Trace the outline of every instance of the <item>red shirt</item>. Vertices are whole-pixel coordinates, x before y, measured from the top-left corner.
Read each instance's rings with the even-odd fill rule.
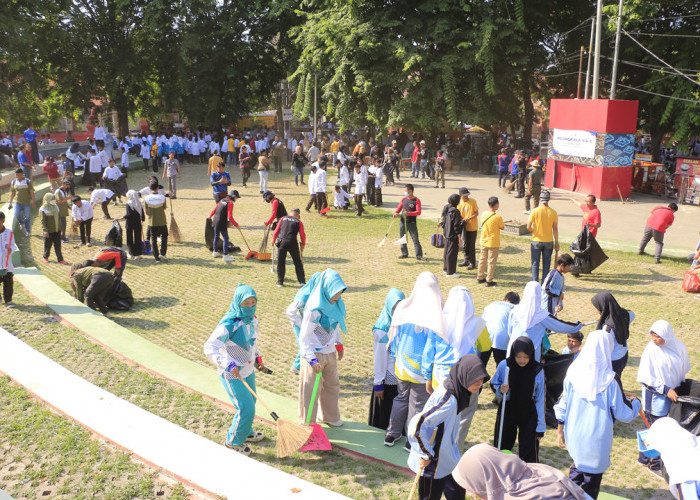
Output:
[[[298,234],[301,241],[301,246],[305,246],[306,242],[306,239],[303,224],[299,219],[299,229]],[[273,234],[273,245],[277,239],[282,228],[284,219],[281,219]]]
[[[674,220],[674,212],[669,207],[663,206],[653,208],[646,222],[646,226],[665,234],[666,229],[671,226]]]
[[[42,168],[44,172],[46,172],[49,179],[56,179],[60,177],[58,166],[55,162],[47,162]]]
[[[415,147],[412,154],[412,160],[411,158],[412,163],[414,163],[418,161],[418,157],[420,150],[418,147]]]
[[[230,201],[228,204],[227,211],[227,217],[233,226],[238,227],[239,227],[238,223],[234,220],[232,213],[234,206],[234,202]],[[219,202],[214,208],[210,214],[209,217],[210,219],[213,218],[216,212]]]
[[[594,205],[590,210],[586,204],[581,207],[584,213],[581,227],[582,229],[588,224],[600,224],[602,219],[601,218],[601,214],[597,206]],[[589,230],[594,237],[598,236],[597,235],[598,228],[589,226]]]
[[[275,219],[277,216],[277,211],[279,203],[277,199],[278,198],[273,198],[271,202],[272,212],[271,217],[263,224],[266,226],[270,225]]]

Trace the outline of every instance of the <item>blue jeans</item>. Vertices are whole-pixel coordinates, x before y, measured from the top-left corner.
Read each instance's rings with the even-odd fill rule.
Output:
[[[417,178],[419,174],[419,162],[412,162],[412,170],[411,177],[413,177]]]
[[[227,248],[229,240],[228,229],[226,228],[222,229],[214,228],[214,247],[213,249],[215,252],[220,236],[223,242],[222,249],[223,256],[227,255]]]
[[[508,179],[509,175],[507,171],[499,171],[499,177],[498,186],[501,187],[506,187],[506,183]]]
[[[220,377],[223,385],[236,410],[231,426],[228,432],[226,442],[232,445],[238,446],[244,444],[246,440],[252,433],[252,425],[255,415],[255,399],[252,395],[239,379],[228,379],[223,375]],[[251,373],[245,380],[254,392],[256,390],[255,379],[255,374]]]
[[[16,203],[14,205],[14,215],[15,219],[19,225],[23,227],[26,232],[31,233],[30,213],[31,215],[31,205],[24,205]]]
[[[421,160],[420,163],[421,178],[425,178],[425,175],[427,171],[429,178],[430,176],[430,169],[428,166],[428,162],[425,160]]]
[[[537,242],[533,241],[531,244],[531,264],[532,280],[542,283],[544,279],[550,271],[551,259],[554,247],[554,242]],[[542,279],[539,279],[540,257],[542,260]]]
[[[294,167],[295,180],[295,184],[299,185],[298,184],[299,180],[302,184],[304,182],[303,179],[303,170],[302,168]]]

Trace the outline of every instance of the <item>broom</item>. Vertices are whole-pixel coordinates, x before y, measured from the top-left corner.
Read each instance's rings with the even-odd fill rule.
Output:
[[[172,209],[172,198],[170,201],[170,216],[171,214],[170,223],[170,227],[169,232],[171,237],[173,241],[177,243],[181,242],[181,236],[179,228],[175,219],[174,220],[174,215]]]
[[[301,447],[308,439],[313,429],[309,427],[282,419],[266,405],[252,389],[245,380],[241,377],[242,382],[255,398],[265,408],[276,423],[278,434],[276,449],[276,454],[278,458],[283,458],[290,455]]]
[[[256,258],[257,256],[257,252],[252,251],[245,238],[239,226],[237,228],[245,244],[248,249],[248,253],[243,260],[247,260],[251,258]]]
[[[385,244],[389,233],[392,227],[394,222],[397,219],[393,218],[388,229],[385,235],[378,245],[376,246],[379,248],[381,248]]]

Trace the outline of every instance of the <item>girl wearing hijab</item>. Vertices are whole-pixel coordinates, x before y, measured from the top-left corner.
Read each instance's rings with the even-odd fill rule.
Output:
[[[700,494],[700,439],[681,427],[677,421],[669,417],[663,417],[652,424],[647,434],[649,445],[660,453],[661,458],[668,474],[669,489],[676,500],[698,500]]]
[[[530,464],[511,454],[505,454],[488,444],[482,443],[471,447],[462,457],[452,473],[454,480],[472,496],[486,500],[533,500],[548,499],[571,500],[584,500],[589,498],[580,487],[555,468],[544,464]]]
[[[690,362],[685,345],[675,337],[672,327],[667,321],[659,320],[652,325],[650,331],[651,339],[643,351],[640,361],[637,379],[642,385],[642,407],[647,420],[652,423],[657,420],[668,415],[672,401],[676,403],[678,396],[675,390],[685,379],[690,369]],[[644,465],[648,465],[655,471],[660,469],[660,462],[658,458],[650,459],[640,452],[638,461]]]
[[[54,250],[58,263],[64,265],[68,264],[63,258],[61,250],[61,228],[59,214],[59,209],[53,193],[46,193],[43,198],[43,202],[40,208],[42,229],[44,237],[44,243],[43,262],[48,264],[51,247],[53,245]]]
[[[388,347],[388,334],[394,310],[405,297],[404,293],[395,288],[391,288],[388,292],[382,312],[373,327],[374,351],[374,372],[373,391],[370,403],[368,425],[386,430],[388,426],[394,399],[398,393],[396,377],[394,373],[394,360]]]
[[[489,351],[491,344],[485,321],[480,317],[475,315],[475,308],[469,290],[463,286],[456,286],[451,289],[443,309],[443,315],[446,332],[446,339],[433,332],[429,332],[421,363],[421,373],[426,379],[426,390],[430,394],[448,378],[452,366],[466,354],[473,354],[479,356],[481,352]],[[478,394],[474,394],[468,406],[460,414],[460,423],[457,444],[462,447],[466,439],[470,426],[472,418],[478,406]]]
[[[508,325],[508,332],[510,340],[508,351],[515,339],[521,336],[528,336],[534,345],[535,353],[535,361],[539,362],[541,358],[542,346],[547,330],[551,332],[566,334],[577,332],[582,327],[581,322],[572,323],[560,320],[550,315],[546,308],[542,308],[542,287],[537,281],[531,281],[526,286],[520,303],[511,309]]]
[[[614,348],[614,338],[603,330],[597,330],[589,334],[579,356],[573,361],[568,370],[563,385],[563,392],[559,401],[553,408],[558,422],[558,445],[562,448],[567,447],[574,462],[569,471],[569,478],[577,484],[589,495],[595,499],[598,495],[603,474],[609,468],[613,439],[613,427],[615,420],[630,422],[636,417],[641,407],[640,401],[635,397],[631,402],[624,396],[620,382],[612,368],[611,356]]]
[[[494,433],[494,446],[498,446],[498,441],[501,419],[504,419],[500,449],[512,450],[517,434],[519,446],[518,456],[527,463],[538,463],[539,441],[544,435],[546,429],[544,416],[545,410],[545,383],[542,365],[534,360],[534,345],[528,337],[518,337],[512,344],[508,358],[500,362],[491,382],[491,387],[500,402],[502,396],[506,398],[505,413],[502,406],[499,402]],[[508,379],[506,380],[506,370],[508,369]]]
[[[145,216],[142,204],[139,198],[139,193],[133,190],[129,190],[126,194],[128,201],[126,205],[126,213],[123,219],[125,220],[126,236],[128,252],[127,257],[133,259],[140,258],[143,250],[142,236],[143,232],[143,223]]]
[[[442,311],[443,301],[437,278],[431,272],[424,272],[419,275],[409,298],[400,302],[394,313],[388,336],[395,363],[395,373],[398,380],[398,395],[394,400],[389,423],[383,445],[392,447],[406,430],[406,425],[424,406],[429,396],[426,387],[427,380],[420,370],[428,337],[432,332],[445,339],[446,335]],[[408,441],[405,446],[408,450]]]
[[[456,278],[460,276],[456,272],[457,262],[459,251],[459,237],[462,232],[464,222],[457,206],[461,199],[458,194],[451,194],[448,199],[448,204],[443,208],[442,215],[442,223],[445,239],[443,268],[447,277]]]
[[[303,312],[312,290],[315,288],[323,273],[317,272],[312,275],[305,285],[303,285],[294,297],[293,301],[287,308],[285,312],[291,323],[297,344],[299,347],[299,333],[303,318]],[[299,375],[300,369],[300,351],[298,350],[295,358],[289,370]]]
[[[311,400],[311,395],[317,374],[322,372],[322,379],[318,391],[319,404],[315,404],[310,422],[315,424],[317,411],[320,406],[322,421],[334,427],[342,426],[338,403],[340,385],[337,364],[343,358],[344,352],[340,332],[347,332],[345,321],[346,311],[341,296],[347,287],[337,272],[329,268],[321,273],[305,304],[299,335],[299,344],[302,358],[299,385],[299,422],[306,422],[307,414]]]
[[[480,359],[476,355],[466,354],[451,369],[448,377],[431,395],[422,411],[414,416],[409,423],[408,438],[411,448],[407,466],[416,473],[421,472],[419,483],[419,499],[424,500],[439,500],[443,493],[447,500],[465,499],[465,490],[454,479],[451,474],[460,459],[460,453],[457,441],[459,429],[459,414],[468,407],[473,396],[478,394],[483,384],[489,377]]]
[[[612,369],[620,378],[628,360],[628,355],[627,340],[629,336],[629,326],[635,317],[634,313],[621,307],[611,293],[607,292],[602,292],[595,295],[591,300],[592,304],[600,313],[600,317],[596,328],[607,332],[613,337],[614,343],[614,348],[612,354]]]
[[[252,390],[256,391],[254,368],[263,369],[264,365],[257,346],[258,328],[258,321],[255,315],[257,300],[255,292],[249,285],[239,284],[236,289],[229,309],[204,345],[204,354],[215,364],[222,383],[236,410],[224,445],[248,457],[253,451],[245,442],[260,442],[264,437],[262,432],[253,431],[252,425],[255,414],[255,398],[242,383],[241,379],[245,380]]]

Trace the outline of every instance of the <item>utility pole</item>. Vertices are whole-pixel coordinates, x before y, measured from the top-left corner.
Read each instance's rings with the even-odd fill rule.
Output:
[[[313,118],[314,122],[313,127],[313,136],[314,141],[316,140],[317,136],[317,71],[314,71],[314,113]]]
[[[593,45],[595,25],[595,18],[591,18],[591,29],[589,45],[588,52],[588,57],[586,75],[584,99],[588,99],[589,95],[590,69],[591,71],[591,54],[593,50]]]
[[[596,25],[596,36],[595,47],[594,68],[593,75],[592,96],[593,99],[599,99],[600,62],[601,38],[602,36],[602,0],[598,0],[597,4]]]
[[[610,96],[610,100],[614,100],[615,98],[616,85],[619,50],[620,37],[621,29],[621,20],[622,16],[623,4],[624,0],[620,0],[619,5],[616,30],[616,35],[614,53],[611,82]]]
[[[585,48],[582,45],[580,51],[580,56],[578,73],[578,77],[577,90],[576,99],[580,98],[581,83],[582,71],[582,67],[584,52]]]

